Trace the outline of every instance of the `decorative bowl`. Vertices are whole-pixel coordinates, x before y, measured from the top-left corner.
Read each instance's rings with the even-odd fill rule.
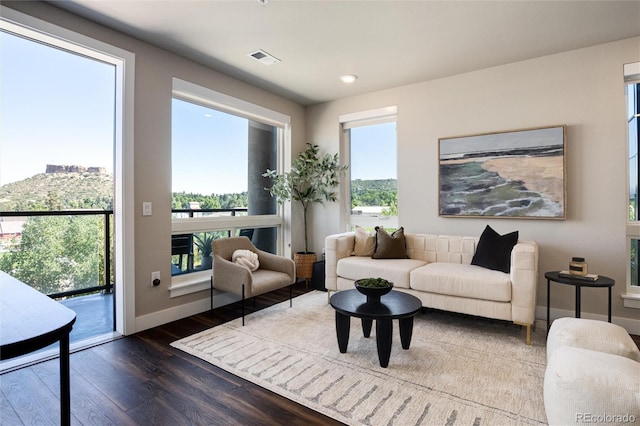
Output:
[[[361,293],[366,296],[368,301],[379,301],[380,297],[390,292],[393,287],[393,283],[389,281],[385,280],[381,278],[364,278],[366,279],[355,280],[355,288]]]

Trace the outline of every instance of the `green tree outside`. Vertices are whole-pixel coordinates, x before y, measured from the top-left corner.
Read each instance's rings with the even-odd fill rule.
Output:
[[[384,207],[382,214],[384,215],[393,216],[397,215],[397,182],[395,179],[373,180],[364,180],[356,179],[351,182],[351,208],[366,206],[379,206]]]
[[[9,273],[16,278],[47,294],[90,287],[103,283],[104,254],[102,249],[104,245],[103,216],[49,216],[47,217],[29,217],[25,223],[20,243],[12,247],[10,251],[0,256],[0,269]]]

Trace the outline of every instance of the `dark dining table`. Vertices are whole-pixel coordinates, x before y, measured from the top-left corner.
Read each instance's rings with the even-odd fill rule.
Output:
[[[59,341],[60,345],[60,401],[61,409],[60,416],[62,425],[70,425],[70,379],[69,336],[76,318],[75,312],[6,273],[0,270],[0,360],[5,360],[27,354]]]

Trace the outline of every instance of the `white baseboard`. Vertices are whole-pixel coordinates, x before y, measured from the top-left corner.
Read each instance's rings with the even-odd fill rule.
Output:
[[[616,324],[624,328],[629,334],[640,335],[640,319],[623,318],[612,316],[612,323]],[[575,317],[575,310],[568,310],[552,308],[550,310],[550,316],[551,320],[563,317]],[[537,306],[535,316],[537,321],[541,321],[546,327],[546,319],[547,315],[546,310],[546,306]],[[604,321],[608,320],[607,315],[594,314],[582,311],[581,316],[583,318]]]
[[[204,312],[211,309],[211,303],[208,297],[207,298],[181,305],[138,317],[136,317],[136,332],[138,332],[174,321]],[[230,293],[214,290],[213,299],[213,309],[232,303],[239,301],[241,297]]]

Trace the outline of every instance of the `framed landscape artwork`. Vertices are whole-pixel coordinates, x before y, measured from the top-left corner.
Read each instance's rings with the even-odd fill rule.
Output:
[[[541,128],[439,139],[439,215],[445,217],[537,218],[542,219],[566,219],[566,158],[565,125],[555,127]]]

